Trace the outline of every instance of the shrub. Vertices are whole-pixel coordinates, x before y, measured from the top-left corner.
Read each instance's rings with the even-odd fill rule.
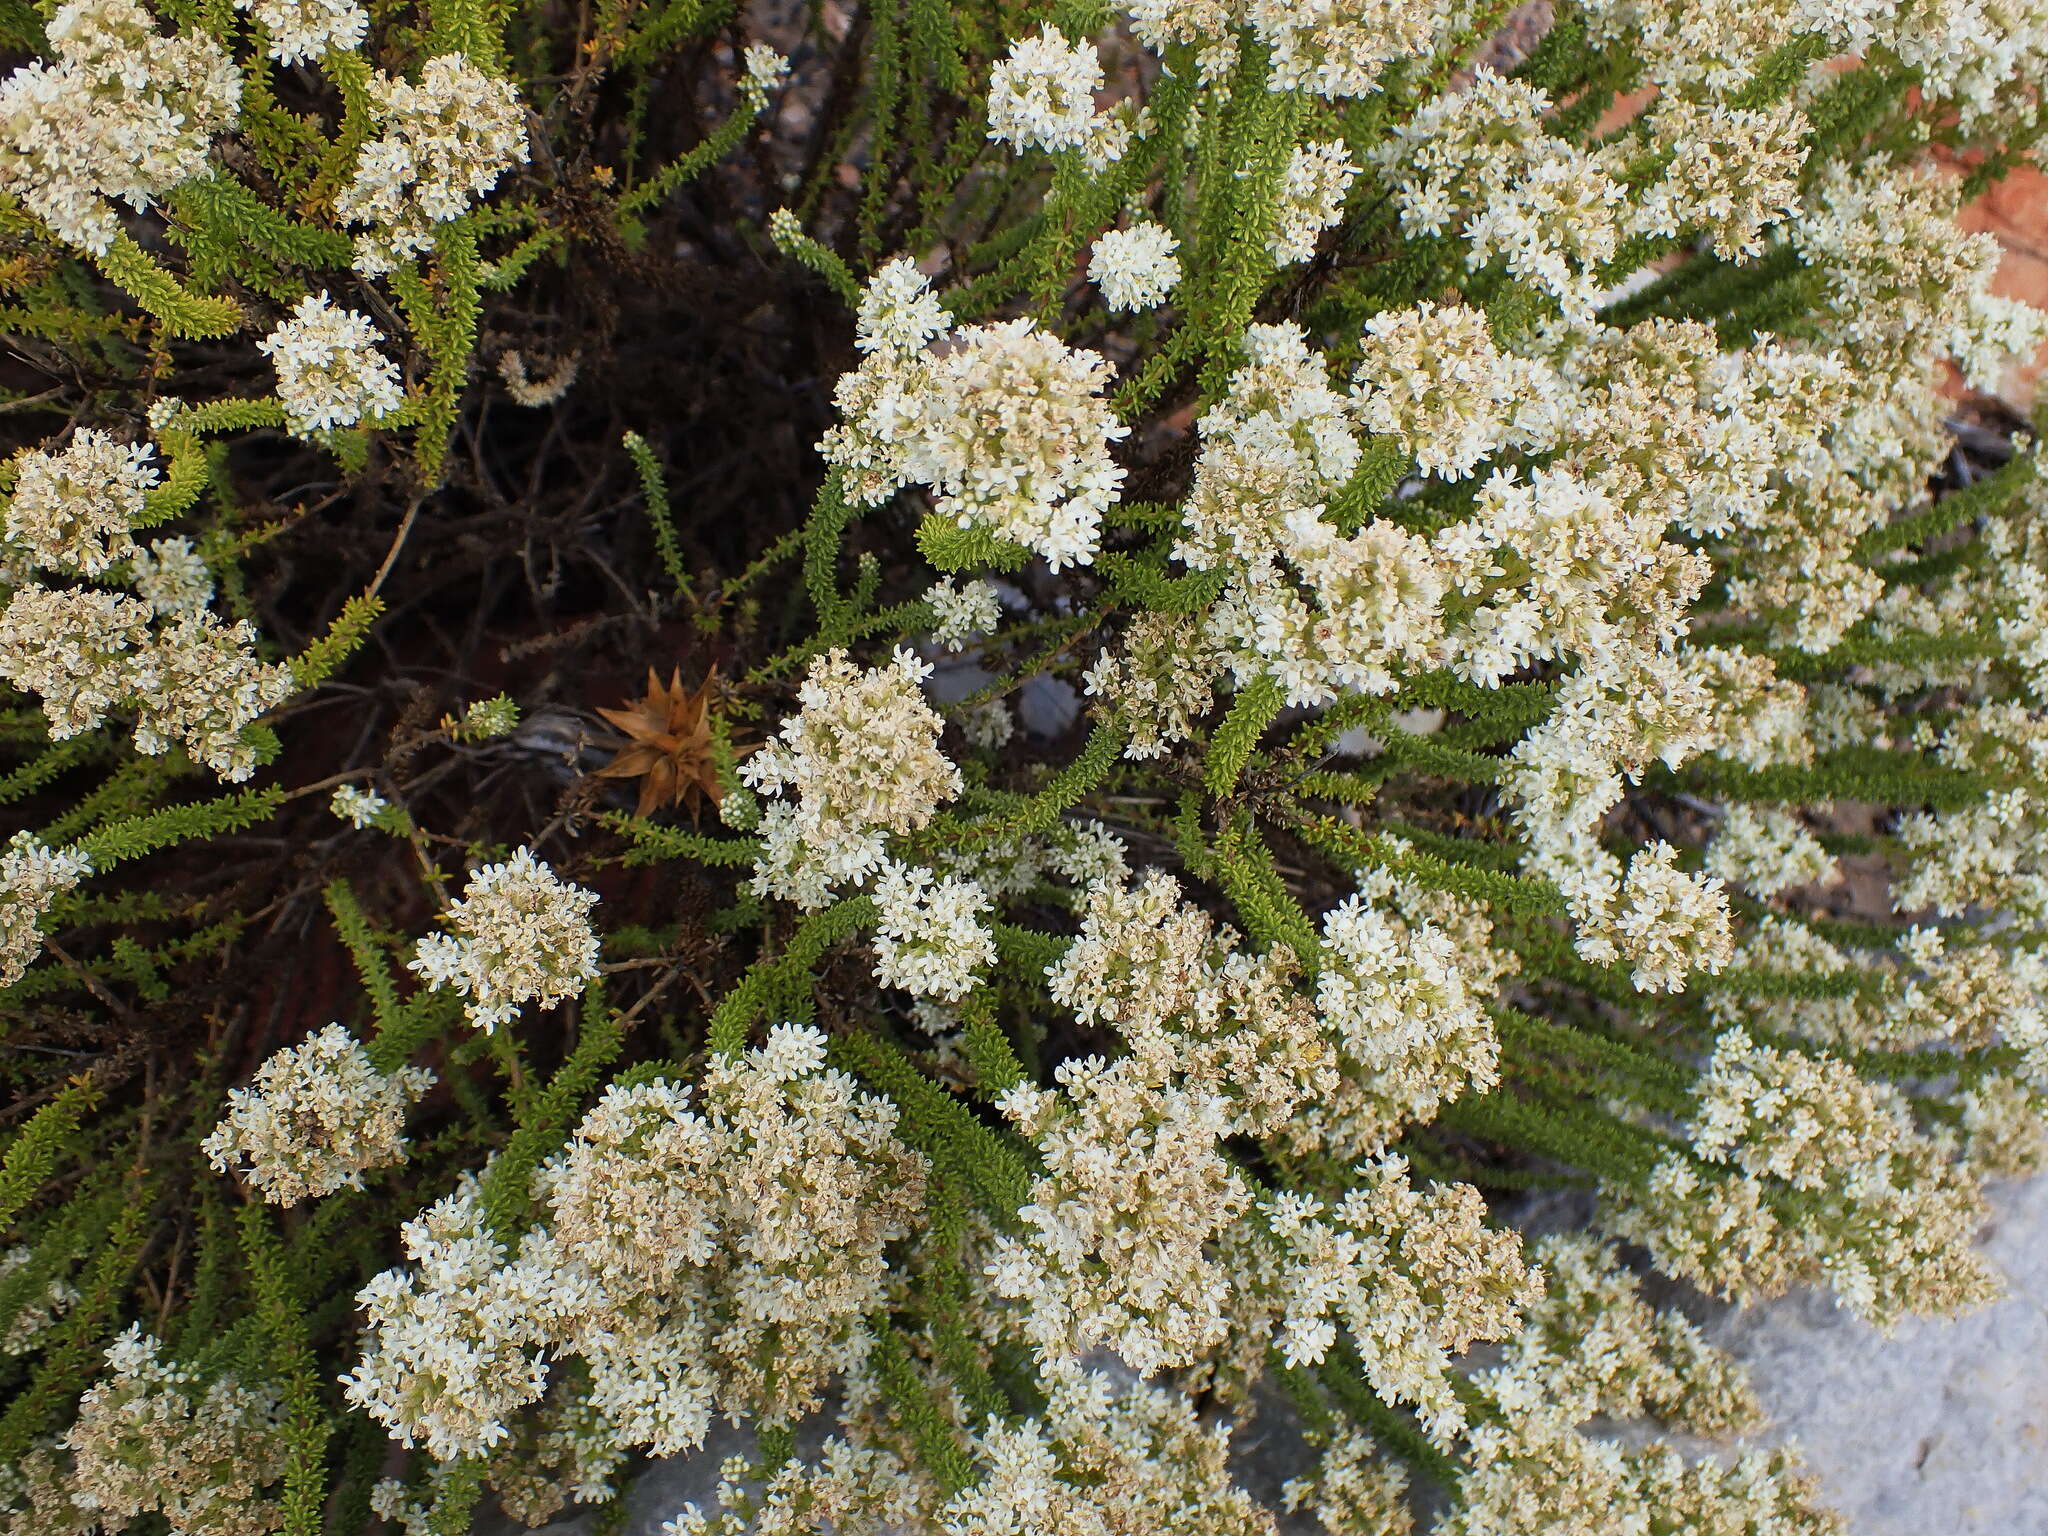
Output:
[[[1699,1462],[1582,1433],[1603,1412],[1724,1434],[1760,1417],[1739,1368],[1637,1288],[1644,1265],[1726,1299],[1816,1284],[1879,1326],[1985,1302],[1982,1179],[2035,1165],[2048,1075],[2048,511],[2034,439],[1986,394],[2048,324],[1990,287],[1999,251],[1954,214],[2033,150],[2048,28],[2041,6],[1433,0],[874,0],[858,5],[128,0],[6,5],[0,31],[22,62],[0,87],[0,276],[9,346],[0,556],[0,1074],[0,1529],[68,1533],[160,1516],[174,1532],[463,1531],[486,1494],[528,1525],[621,1497],[646,1457],[694,1450],[723,1415],[754,1437],[676,1532],[1272,1532],[1278,1512],[1234,1481],[1232,1423],[1286,1413],[1318,1452],[1282,1499],[1334,1534],[1838,1529],[1788,1451]],[[1513,1220],[1533,1192],[1588,1226],[1525,1246]]]

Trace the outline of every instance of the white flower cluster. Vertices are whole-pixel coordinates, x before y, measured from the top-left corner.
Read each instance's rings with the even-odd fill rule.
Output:
[[[940,1507],[936,1524],[941,1536],[1077,1536],[1081,1533],[1198,1531],[1216,1536],[1275,1536],[1273,1517],[1230,1480],[1228,1424],[1203,1425],[1182,1393],[1141,1383],[1122,1385],[1103,1372],[1073,1368],[1049,1373],[1044,1414],[1013,1426],[992,1419],[979,1437],[979,1459],[987,1464],[984,1478]]]
[[[1020,150],[1034,147],[1052,151],[1078,151],[1089,168],[1099,171],[1121,158],[1130,143],[1131,127],[1127,118],[1095,111],[1095,96],[1104,86],[1103,72],[1096,51],[1085,43],[1071,43],[1059,31],[1047,25],[1037,36],[1017,41],[992,68],[987,96],[988,136]]]
[[[1246,27],[1269,50],[1268,90],[1309,92],[1334,102],[1375,92],[1388,65],[1402,59],[1429,59],[1475,18],[1467,0],[1236,0],[1135,0],[1126,7],[1132,34],[1161,55],[1175,42],[1194,45],[1203,81],[1220,81],[1239,61],[1239,30]]]
[[[44,1284],[39,1292],[23,1298],[10,1317],[0,1315],[0,1324],[4,1324],[4,1332],[0,1332],[0,1355],[18,1356],[38,1347],[38,1341],[80,1298],[80,1293],[65,1279],[57,1276]],[[20,1245],[0,1254],[0,1287],[8,1284],[15,1276],[32,1269],[36,1258],[35,1251],[26,1245]]]
[[[1000,621],[1002,611],[999,591],[991,581],[978,580],[959,583],[942,579],[926,591],[923,599],[933,610],[932,640],[951,651],[959,652],[974,640],[993,633]]]
[[[740,86],[742,93],[756,111],[765,110],[769,95],[787,81],[790,68],[789,59],[770,45],[756,42],[742,49],[742,72]]]
[[[747,784],[777,798],[761,816],[761,850],[754,877],[755,890],[813,909],[828,904],[834,886],[863,884],[885,863],[887,838],[925,826],[940,803],[960,793],[961,773],[937,747],[944,725],[919,688],[931,668],[900,648],[889,665],[862,671],[837,649],[813,662],[799,692],[799,710],[783,722],[777,737],[750,756],[740,771]]]
[[[368,85],[375,126],[383,132],[360,148],[353,177],[335,198],[336,215],[346,224],[371,226],[356,241],[355,268],[366,275],[378,276],[435,247],[437,226],[462,215],[514,165],[526,163],[529,154],[522,102],[512,84],[486,74],[462,53],[449,53],[427,60],[418,85],[379,72]]]
[[[1674,239],[1694,228],[1704,234],[1717,254],[1731,260],[1748,260],[1764,253],[1767,232],[1797,211],[1808,121],[1790,102],[1763,110],[1738,109],[1718,103],[1700,104],[1677,97],[1657,104],[1647,127],[1652,139],[1671,159],[1662,177],[1643,191],[1631,217],[1632,232]]]
[[[352,785],[343,785],[336,788],[329,802],[332,813],[360,831],[376,824],[378,818],[390,808],[390,802],[374,792]]]
[[[51,589],[32,585],[18,589],[0,611],[0,676],[13,686],[40,694],[51,737],[59,740],[99,727],[113,710],[134,710],[136,748],[147,753],[163,753],[175,743],[223,779],[240,782],[255,771],[256,749],[242,738],[247,725],[292,694],[294,685],[289,668],[258,662],[253,650],[257,635],[244,620],[226,626],[207,609],[186,612],[164,627],[152,630],[150,607],[134,598],[92,589]]]
[[[29,831],[17,831],[0,850],[0,991],[16,983],[42,948],[40,923],[55,899],[78,884],[91,870],[91,859],[80,849],[49,849]]]
[[[558,1250],[544,1230],[526,1234],[514,1258],[486,1221],[480,1184],[467,1174],[456,1190],[401,1227],[403,1253],[417,1268],[386,1270],[367,1283],[356,1297],[364,1319],[362,1359],[341,1381],[346,1400],[386,1426],[403,1445],[423,1444],[438,1461],[483,1453],[506,1439],[505,1418],[544,1392],[547,1370],[541,1349],[583,1297],[573,1277],[563,1277]]]
[[[1323,954],[1315,991],[1323,1028],[1337,1049],[1341,1077],[1335,1092],[1314,1096],[1281,1130],[1282,1141],[1318,1147],[1338,1159],[1375,1155],[1405,1126],[1430,1122],[1441,1105],[1468,1092],[1485,1092],[1498,1082],[1498,1040],[1484,1009],[1503,964],[1491,946],[1491,927],[1476,905],[1447,898],[1434,902],[1388,878],[1367,878],[1359,892],[1324,915]]]
[[[899,987],[917,997],[952,1002],[960,1001],[976,984],[977,974],[996,961],[995,939],[980,918],[992,908],[989,897],[974,880],[935,876],[930,869],[885,862],[875,883],[874,897],[880,916],[875,944],[877,981],[886,986]]]
[[[1188,615],[1146,612],[1133,619],[1123,633],[1120,647],[1105,651],[1083,677],[1084,687],[1126,734],[1124,755],[1137,761],[1165,756],[1176,743],[1193,740],[1199,722],[1212,708],[1216,683],[1223,666],[1223,653],[1207,637],[1197,620]]]
[[[174,188],[202,174],[214,136],[235,126],[242,82],[226,50],[205,31],[165,37],[153,16],[133,0],[70,0],[52,14],[45,28],[56,62],[26,64],[0,83],[0,189],[16,197],[62,241],[104,256],[120,232],[113,198],[141,212]]]
[[[55,590],[28,585],[15,592],[0,613],[0,674],[12,687],[41,694],[50,737],[59,741],[95,728],[132,695],[140,656],[149,644],[149,609],[136,599],[96,590]]]
[[[364,1048],[337,1022],[265,1060],[248,1088],[230,1090],[227,1114],[200,1147],[217,1171],[241,1175],[270,1204],[288,1206],[344,1188],[361,1188],[363,1173],[404,1161],[407,1149],[403,1123],[408,1109],[436,1080],[432,1071],[406,1066],[387,1074],[378,1072]]]
[[[1836,882],[1842,877],[1835,859],[1815,835],[1791,815],[1777,808],[1731,805],[1707,848],[1706,872],[1731,884],[1742,885],[1759,898],[1768,898],[1796,886]]]
[[[168,626],[157,630],[149,647],[138,658],[130,684],[136,717],[134,745],[143,753],[162,753],[177,745],[224,780],[237,783],[250,777],[256,766],[256,748],[243,739],[245,727],[292,695],[296,686],[288,666],[260,663],[254,655],[258,634],[244,619],[226,625],[210,611],[203,609],[185,613]]]
[[[294,686],[290,669],[257,660],[255,631],[244,620],[224,625],[209,609],[212,575],[187,538],[166,538],[140,549],[131,530],[147,516],[147,494],[158,482],[149,444],[122,445],[106,434],[87,427],[59,452],[35,450],[18,459],[15,492],[8,500],[0,545],[0,568],[16,567],[18,587],[0,608],[0,680],[40,695],[52,739],[64,739],[99,727],[113,711],[134,713],[136,748],[155,755],[177,745],[222,778],[240,782],[255,770],[256,748],[243,738],[246,726],[289,696]],[[38,566],[63,574],[128,576],[142,599],[89,587],[49,588],[30,579]]]
[[[470,876],[461,897],[443,915],[450,931],[421,938],[409,966],[435,988],[451,987],[463,995],[470,1023],[488,1032],[520,1015],[523,1004],[534,1002],[545,1010],[581,993],[587,981],[598,974],[599,942],[589,920],[598,895],[558,878],[550,867],[522,846],[505,862],[482,866]]]
[[[1282,561],[1328,568],[1343,542],[1333,527],[1318,521],[1324,499],[1348,482],[1361,459],[1344,396],[1329,388],[1321,363],[1297,326],[1252,326],[1245,336],[1246,365],[1232,376],[1226,395],[1198,421],[1203,446],[1176,556],[1198,570],[1223,570],[1231,581],[1209,624],[1219,643],[1268,656],[1295,703],[1328,703],[1338,687],[1365,690],[1385,687],[1385,650],[1408,648],[1399,615],[1360,591],[1362,632],[1315,613],[1286,578]],[[1420,555],[1404,559],[1404,536],[1396,530],[1372,561],[1398,597],[1408,567],[1419,568]],[[1333,654],[1320,665],[1305,654],[1310,645]],[[1240,676],[1267,670],[1239,666]]]
[[[1267,244],[1268,254],[1281,265],[1304,261],[1313,255],[1318,237],[1341,222],[1344,201],[1360,170],[1341,141],[1311,141],[1294,147],[1282,176],[1275,213],[1275,226]]]
[[[290,430],[303,437],[365,421],[374,422],[397,412],[404,400],[397,367],[377,349],[385,337],[365,315],[331,304],[325,291],[302,298],[289,317],[256,346],[271,360],[278,374],[278,391]]]
[[[1230,1273],[1211,1250],[1252,1202],[1252,1191],[1222,1149],[1225,1137],[1274,1132],[1298,1106],[1331,1091],[1336,1061],[1308,999],[1294,986],[1292,952],[1252,955],[1239,949],[1239,937],[1182,900],[1177,882],[1156,870],[1137,881],[1108,876],[1089,889],[1081,933],[1049,975],[1053,997],[1087,1022],[1112,1026],[1129,1050],[1113,1061],[1094,1056],[1066,1061],[1055,1070],[1055,1091],[1020,1085],[1004,1096],[999,1107],[1038,1147],[1046,1169],[1019,1215],[1024,1232],[997,1236],[985,1271],[996,1295],[1024,1302],[1023,1331],[1044,1364],[1072,1360],[1101,1343],[1141,1371],[1196,1363],[1227,1342],[1233,1288]]]
[[[161,1343],[133,1323],[104,1353],[110,1373],[85,1392],[64,1443],[74,1456],[72,1502],[108,1530],[119,1530],[142,1515],[161,1515],[175,1536],[267,1536],[283,1521],[281,1503],[261,1491],[285,1475],[286,1449],[280,1401],[274,1389],[245,1387],[226,1377],[204,1385],[191,1369],[163,1360]]]
[[[1070,348],[1026,318],[956,329],[929,297],[927,283],[909,262],[899,257],[876,273],[861,307],[857,340],[867,356],[858,369],[841,377],[834,397],[843,421],[820,442],[820,453],[843,472],[845,494],[858,504],[875,505],[906,484],[931,486],[935,511],[966,529],[984,531],[1042,554],[1055,569],[1093,559],[1102,515],[1116,498],[1125,472],[1111,460],[1108,445],[1129,434],[1099,396],[1111,377],[1108,363],[1094,352]]]
[[[147,547],[138,549],[127,558],[135,591],[158,618],[177,618],[209,607],[216,590],[211,570],[190,539],[179,535],[153,540]]]
[[[695,1108],[689,1087],[664,1080],[611,1088],[534,1182],[550,1220],[521,1238],[516,1257],[486,1229],[474,1180],[405,1227],[406,1252],[419,1268],[381,1274],[359,1294],[369,1327],[363,1360],[345,1381],[349,1396],[408,1444],[421,1440],[437,1458],[483,1453],[508,1442],[515,1412],[543,1396],[552,1359],[577,1359],[588,1380],[581,1407],[601,1421],[612,1445],[670,1455],[701,1444],[714,1409],[786,1424],[815,1409],[830,1378],[857,1367],[868,1350],[864,1319],[885,1305],[884,1246],[906,1235],[922,1205],[925,1162],[894,1139],[895,1108],[823,1066],[825,1041],[815,1030],[778,1025],[761,1048],[711,1064]]]
[[[1357,1343],[1366,1378],[1381,1398],[1414,1406],[1426,1432],[1440,1443],[1451,1444],[1468,1424],[1449,1364],[1475,1341],[1505,1339],[1521,1325],[1523,1310],[1543,1294],[1543,1276],[1523,1263],[1519,1234],[1488,1228],[1485,1201],[1470,1184],[1437,1184],[1425,1193],[1413,1188],[1404,1159],[1389,1157],[1359,1170],[1360,1181],[1331,1206],[1311,1195],[1282,1194],[1263,1203],[1260,1210],[1276,1252],[1277,1282],[1270,1300],[1278,1330],[1277,1346],[1291,1366],[1323,1360],[1341,1322]]]
[[[1127,228],[1106,231],[1092,244],[1088,272],[1110,310],[1135,311],[1149,309],[1165,302],[1184,275],[1177,256],[1178,242],[1169,229],[1149,221],[1140,221]]]
[[[369,14],[353,0],[235,0],[237,8],[249,12],[255,24],[267,32],[267,54],[285,65],[317,60],[329,51],[353,51],[360,48],[367,33]]]
[[[1550,102],[1542,90],[1482,68],[1468,90],[1432,98],[1376,149],[1384,170],[1397,177],[1397,199],[1404,229],[1415,235],[1462,234],[1474,271],[1501,259],[1511,274],[1551,294],[1569,315],[1589,319],[1603,290],[1597,271],[1619,251],[1629,210],[1621,153],[1614,146],[1588,153],[1545,131]]]
[[[4,534],[12,555],[49,570],[95,576],[138,552],[130,530],[144,518],[147,494],[161,478],[149,461],[153,450],[147,443],[123,444],[105,432],[82,427],[61,451],[31,450],[17,459],[15,487],[6,504]]]
[[[1692,1148],[1704,1164],[1672,1154],[1634,1191],[1613,1190],[1618,1205],[1605,1220],[1614,1234],[1649,1246],[1660,1267],[1717,1294],[1744,1297],[1775,1294],[1796,1283],[1825,1281],[1845,1308],[1884,1327],[1911,1313],[1934,1315],[1964,1312],[1996,1298],[2002,1286],[1972,1245],[1989,1211],[1972,1175],[1952,1162],[1949,1146],[1920,1134],[1898,1089],[1869,1082],[1840,1060],[1755,1045],[1741,1029],[1723,1034],[1699,1091],[1700,1110],[1691,1130]]]
[[[1423,473],[1447,479],[1463,478],[1503,446],[1546,443],[1554,433],[1554,416],[1560,405],[1546,368],[1499,352],[1483,313],[1458,304],[1440,307],[1426,300],[1413,308],[1385,311],[1367,322],[1354,375],[1354,401],[1360,423],[1369,431],[1396,437]]]

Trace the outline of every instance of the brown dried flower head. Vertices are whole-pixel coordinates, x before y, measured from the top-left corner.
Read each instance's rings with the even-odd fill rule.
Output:
[[[665,687],[650,666],[647,694],[619,709],[597,709],[597,713],[628,736],[628,743],[596,777],[641,780],[636,815],[645,817],[664,805],[684,805],[695,819],[704,798],[716,807],[725,793],[718,776],[710,703],[720,682],[715,664],[694,693],[683,688],[678,667]]]

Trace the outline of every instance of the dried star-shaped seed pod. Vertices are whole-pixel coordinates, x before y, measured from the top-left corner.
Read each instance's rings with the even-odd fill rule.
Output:
[[[715,665],[694,693],[681,685],[679,667],[664,688],[650,666],[647,694],[620,709],[600,709],[596,712],[627,735],[629,741],[596,777],[641,780],[636,815],[644,817],[665,804],[682,804],[696,817],[702,796],[716,806],[724,794],[718,775],[710,703],[719,681]]]

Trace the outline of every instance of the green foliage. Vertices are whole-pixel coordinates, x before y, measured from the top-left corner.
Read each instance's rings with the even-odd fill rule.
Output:
[[[940,571],[951,573],[972,570],[1014,571],[1030,559],[1030,551],[985,529],[964,527],[950,517],[932,512],[919,524],[916,535],[917,547],[926,560]]]

